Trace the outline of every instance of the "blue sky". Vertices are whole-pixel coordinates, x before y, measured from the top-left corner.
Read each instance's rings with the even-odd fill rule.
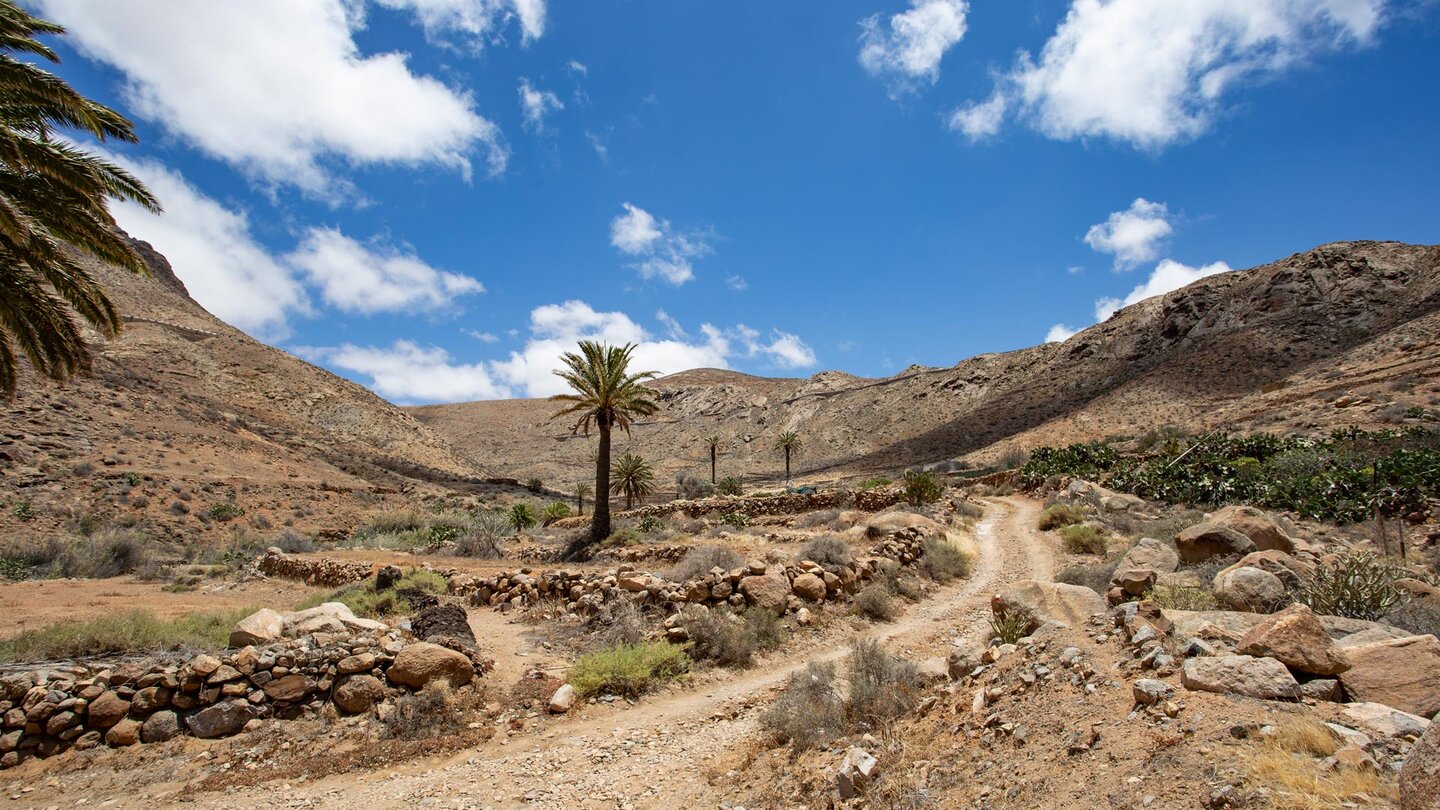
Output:
[[[552,394],[555,358],[581,337],[641,341],[640,364],[668,372],[705,364],[785,377],[834,368],[872,377],[1064,337],[1123,305],[1211,273],[1257,265],[1333,240],[1440,241],[1440,46],[1440,14],[1429,0],[786,0],[246,0],[26,0],[26,5],[68,26],[59,74],[138,121],[142,144],[105,146],[162,196],[163,218],[120,207],[120,223],[167,254],[200,303],[238,327],[405,403]]]

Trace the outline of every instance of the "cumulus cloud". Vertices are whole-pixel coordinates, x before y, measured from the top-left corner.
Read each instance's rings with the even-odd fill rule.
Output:
[[[892,96],[912,92],[927,84],[932,84],[939,78],[940,64],[945,53],[965,36],[969,4],[964,0],[911,0],[909,10],[891,16],[886,26],[878,13],[860,21],[861,28],[859,60],[866,71],[889,82]]]
[[[1196,137],[1209,129],[1226,95],[1243,83],[1276,75],[1321,53],[1367,44],[1383,22],[1388,0],[1188,0],[1182,3],[1159,3],[1152,0],[1073,0],[1067,15],[1037,57],[1023,52],[1014,66],[1001,77],[993,95],[984,104],[964,109],[1017,110],[1028,123],[1052,139],[1106,137],[1148,149]]]
[[[570,59],[567,64],[568,69],[571,73],[581,77],[588,77],[588,68],[585,64],[574,59]]]
[[[415,404],[429,402],[451,402],[508,397],[510,392],[495,381],[485,363],[456,363],[446,349],[433,346],[426,347],[409,340],[398,340],[387,347],[365,347],[348,344],[337,347],[297,347],[296,353],[308,360],[369,377],[367,386],[383,397],[399,404]]]
[[[433,268],[411,252],[380,244],[365,245],[331,228],[309,228],[295,251],[287,256],[287,261],[304,273],[310,282],[319,288],[325,302],[343,311],[364,314],[399,311],[440,311],[452,309],[456,298],[485,292],[483,285],[472,277]]]
[[[985,102],[967,104],[955,110],[948,119],[948,125],[951,130],[962,132],[970,141],[978,141],[998,135],[1003,125],[1004,117],[1009,106],[1009,99],[997,93]]]
[[[555,93],[535,88],[528,79],[521,78],[518,90],[524,121],[524,127],[529,131],[536,133],[543,132],[545,128],[545,117],[548,113],[564,109],[564,105]]]
[[[1055,324],[1049,330],[1045,338],[1045,343],[1063,342],[1078,333],[1079,330],[1063,324]]]
[[[337,166],[368,165],[441,166],[471,177],[473,156],[482,155],[486,173],[503,172],[509,155],[498,127],[477,112],[471,95],[413,71],[402,53],[362,55],[353,36],[364,21],[359,0],[250,0],[240,3],[170,0],[36,0],[41,12],[67,26],[71,41],[90,58],[112,65],[124,75],[125,108],[209,155],[228,162],[264,182],[296,186],[316,196],[338,200],[355,193],[333,170]],[[421,18],[458,26],[466,8],[496,5],[458,0],[394,0],[390,4],[415,9]],[[543,2],[515,4],[516,16],[543,30]]]
[[[1124,299],[1112,298],[1102,298],[1096,301],[1096,319],[1102,323],[1123,307],[1179,289],[1203,278],[1233,270],[1226,262],[1217,262],[1197,267],[1188,266],[1166,258],[1158,264],[1144,284],[1136,286]]]
[[[501,339],[493,333],[470,329],[461,329],[462,333],[484,343],[496,343]]]
[[[692,260],[711,253],[709,245],[698,235],[679,232],[667,221],[658,219],[647,211],[627,202],[622,204],[624,213],[612,220],[610,243],[624,255],[635,257],[636,261],[630,265],[645,279],[660,279],[677,286],[694,279]]]
[[[1165,241],[1173,233],[1173,227],[1168,220],[1168,209],[1164,203],[1151,202],[1143,198],[1136,198],[1127,210],[1111,213],[1105,222],[1092,226],[1084,237],[1086,244],[1096,251],[1114,255],[1116,269],[1128,269],[1155,259]]]
[[[546,7],[544,0],[374,0],[381,6],[413,12],[425,28],[428,37],[439,38],[450,32],[462,34],[477,46],[494,36],[513,18],[519,23],[523,40],[527,42],[538,38],[544,34]]]
[[[281,340],[289,335],[288,319],[292,315],[309,315],[312,311],[305,289],[291,268],[274,257],[253,236],[246,213],[228,208],[199,191],[177,172],[158,163],[105,154],[137,176],[165,204],[165,212],[157,216],[131,202],[112,203],[112,211],[121,227],[133,236],[149,242],[166,257],[195,300],[220,319],[263,340]]]

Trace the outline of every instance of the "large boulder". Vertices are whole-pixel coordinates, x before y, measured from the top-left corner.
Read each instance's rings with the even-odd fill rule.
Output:
[[[820,601],[825,598],[827,590],[824,582],[821,578],[810,573],[805,573],[797,576],[792,583],[794,593],[804,599],[814,602]]]
[[[1356,701],[1381,703],[1424,718],[1434,717],[1440,710],[1440,640],[1430,634],[1347,647],[1345,653],[1352,667],[1339,676],[1346,692]]]
[[[244,700],[231,700],[215,704],[190,715],[186,720],[186,724],[194,736],[208,739],[237,733],[244,728],[245,724],[259,716],[261,710]]]
[[[1314,568],[1313,564],[1296,558],[1278,550],[1264,550],[1247,554],[1236,563],[1219,573],[1242,567],[1258,568],[1276,576],[1289,588],[1297,588],[1313,576]]]
[[[1178,553],[1174,547],[1167,543],[1153,538],[1143,538],[1127,552],[1117,565],[1110,584],[1121,589],[1132,595],[1143,595],[1155,585],[1161,575],[1177,571],[1180,561]]]
[[[1187,611],[1167,609],[1164,614],[1174,623],[1176,636],[1182,638],[1194,637],[1219,640],[1235,645],[1246,633],[1269,618],[1264,615],[1234,611]],[[1350,646],[1351,639],[1362,638],[1366,642],[1408,637],[1410,633],[1384,624],[1336,616],[1318,615],[1318,619],[1332,640],[1342,647]]]
[[[347,620],[353,620],[357,618],[348,606],[340,602],[327,602],[312,608],[288,613],[283,615],[284,632],[288,636],[305,635],[296,631],[298,626],[321,619],[330,619],[341,625],[343,631],[343,623]]]
[[[749,604],[780,614],[785,612],[791,592],[790,583],[782,576],[768,574],[748,576],[740,579],[739,590],[746,598]]]
[[[1285,600],[1287,593],[1283,582],[1273,574],[1261,569],[1247,566],[1226,569],[1215,576],[1212,587],[1219,601],[1234,610],[1258,613],[1268,613]]]
[[[1398,790],[1401,810],[1440,810],[1440,722],[1433,723],[1412,749],[1406,759],[1399,776]]]
[[[432,681],[442,679],[446,680],[453,686],[462,686],[470,683],[474,676],[474,668],[470,658],[459,652],[432,643],[420,642],[405,647],[396,657],[388,671],[389,680],[395,684],[419,690]]]
[[[235,624],[229,636],[229,647],[259,646],[269,644],[283,637],[285,626],[284,616],[273,610],[264,608],[246,617]]]
[[[1255,544],[1245,535],[1229,527],[1208,522],[1204,522],[1182,530],[1174,539],[1181,560],[1188,564],[1202,563],[1216,557],[1235,556],[1242,556],[1256,550]]]
[[[1181,681],[1187,689],[1223,694],[1232,694],[1270,700],[1294,700],[1300,697],[1299,684],[1284,665],[1273,659],[1239,655],[1191,658],[1184,662]]]
[[[377,677],[366,674],[346,678],[336,689],[333,695],[333,703],[344,714],[360,714],[368,711],[385,697],[385,687]]]
[[[1260,550],[1273,550],[1293,555],[1296,543],[1280,526],[1276,521],[1263,511],[1254,507],[1239,505],[1232,505],[1220,509],[1208,516],[1207,522],[1231,529],[1245,536]]]
[[[992,598],[992,611],[996,614],[1017,614],[1029,617],[1031,629],[1047,622],[1053,622],[1079,628],[1093,615],[1107,612],[1105,599],[1091,589],[1083,586],[1027,580],[1022,580]]]
[[[107,729],[113,726],[125,717],[129,711],[131,706],[130,701],[123,699],[115,691],[106,691],[90,703],[87,710],[87,724],[92,728]]]
[[[945,528],[935,521],[922,515],[904,511],[894,511],[874,515],[864,523],[865,536],[876,539],[893,535],[907,529],[917,530],[922,536],[942,535]]]
[[[1303,604],[1295,604],[1278,613],[1268,617],[1242,637],[1236,648],[1237,654],[1276,659],[1293,671],[1315,675],[1336,675],[1351,667],[1345,655],[1339,651],[1312,610]]]
[[[1361,729],[1373,737],[1389,740],[1404,740],[1408,738],[1418,738],[1434,723],[1418,716],[1378,703],[1357,702],[1346,704],[1341,711],[1346,724]]]

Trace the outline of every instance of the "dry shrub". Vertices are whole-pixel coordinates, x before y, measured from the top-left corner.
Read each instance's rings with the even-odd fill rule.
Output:
[[[731,667],[748,666],[757,651],[773,649],[784,641],[784,628],[777,614],[769,610],[753,607],[738,615],[726,608],[709,608],[694,604],[681,612],[680,625],[686,629],[690,640],[688,654],[697,661],[710,660],[722,666]]]
[[[840,538],[831,536],[822,536],[814,539],[807,543],[796,555],[796,561],[811,561],[828,570],[844,566],[850,566],[853,562],[853,554],[848,544]]]
[[[1255,737],[1241,757],[1249,772],[1249,783],[1268,792],[1270,806],[1290,810],[1313,810],[1367,805],[1390,807],[1395,798],[1394,786],[1382,781],[1378,774],[1370,770],[1342,767],[1322,772],[1320,760],[1334,753],[1339,746],[1333,735],[1318,721],[1306,718],[1295,718],[1281,723],[1272,735]]]
[[[1105,535],[1095,526],[1081,524],[1064,526],[1060,532],[1066,550],[1073,554],[1087,554],[1104,555],[1108,547],[1108,541]]]
[[[1086,519],[1087,511],[1082,506],[1071,504],[1057,503],[1048,507],[1041,513],[1038,523],[1039,530],[1051,530],[1080,523]]]
[[[1194,611],[1205,611],[1222,609],[1214,592],[1207,587],[1199,587],[1158,583],[1145,596],[1163,609]]]
[[[953,503],[956,516],[967,518],[977,519],[983,516],[984,512],[983,507],[968,500],[957,500]]]
[[[589,619],[586,624],[586,630],[592,635],[586,647],[591,650],[603,649],[639,643],[648,635],[651,624],[641,609],[629,600],[619,600],[608,605]]]
[[[689,659],[680,647],[663,641],[653,641],[624,645],[588,654],[577,660],[570,670],[569,681],[579,694],[586,697],[609,693],[627,697],[636,697],[684,674],[689,668]]]
[[[919,561],[919,567],[930,579],[943,584],[957,578],[969,577],[972,559],[957,545],[941,538],[932,537],[925,540],[923,546],[924,552]]]
[[[857,594],[854,599],[855,609],[872,620],[886,622],[891,621],[899,614],[889,589],[884,583],[877,582],[868,586]]]
[[[875,640],[865,639],[854,642],[847,660],[847,669],[849,689],[848,716],[858,725],[873,729],[908,712],[918,700],[921,684],[918,669],[914,663],[888,653]]]
[[[50,574],[64,577],[98,579],[110,578],[143,571],[150,575],[151,552],[149,539],[139,532],[125,529],[103,528],[87,536],[78,538],[68,543],[52,542],[42,556],[50,557]]]
[[[845,733],[845,707],[835,683],[836,675],[834,666],[828,663],[810,662],[803,671],[793,674],[782,692],[760,718],[761,723],[779,744],[790,744],[796,751],[803,751],[832,741]]]
[[[392,710],[381,714],[382,739],[417,740],[454,734],[465,728],[471,716],[479,713],[484,702],[482,693],[474,688],[454,689],[444,678],[429,682],[421,691],[405,695],[396,700]]]
[[[728,571],[744,565],[744,559],[735,551],[725,546],[717,545],[707,545],[692,548],[665,576],[672,582],[684,582],[708,573],[712,568],[718,567]]]
[[[796,518],[793,525],[798,528],[814,528],[828,525],[838,520],[840,515],[840,509],[828,509],[807,513]]]

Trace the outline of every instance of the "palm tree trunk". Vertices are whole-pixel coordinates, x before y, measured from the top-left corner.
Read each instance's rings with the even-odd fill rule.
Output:
[[[791,451],[789,447],[785,447],[785,467],[786,483],[787,489],[790,485],[791,475]]]
[[[627,490],[626,495],[626,511],[630,511],[633,506],[633,493]]]
[[[712,485],[717,484],[716,477],[716,448],[712,447],[710,449],[710,456],[712,471]]]
[[[599,447],[597,453],[595,496],[590,537],[592,543],[597,544],[609,536],[611,527],[609,503],[611,438],[611,425],[602,417],[599,421]]]
[[[583,495],[577,494],[577,514],[583,516]]]

